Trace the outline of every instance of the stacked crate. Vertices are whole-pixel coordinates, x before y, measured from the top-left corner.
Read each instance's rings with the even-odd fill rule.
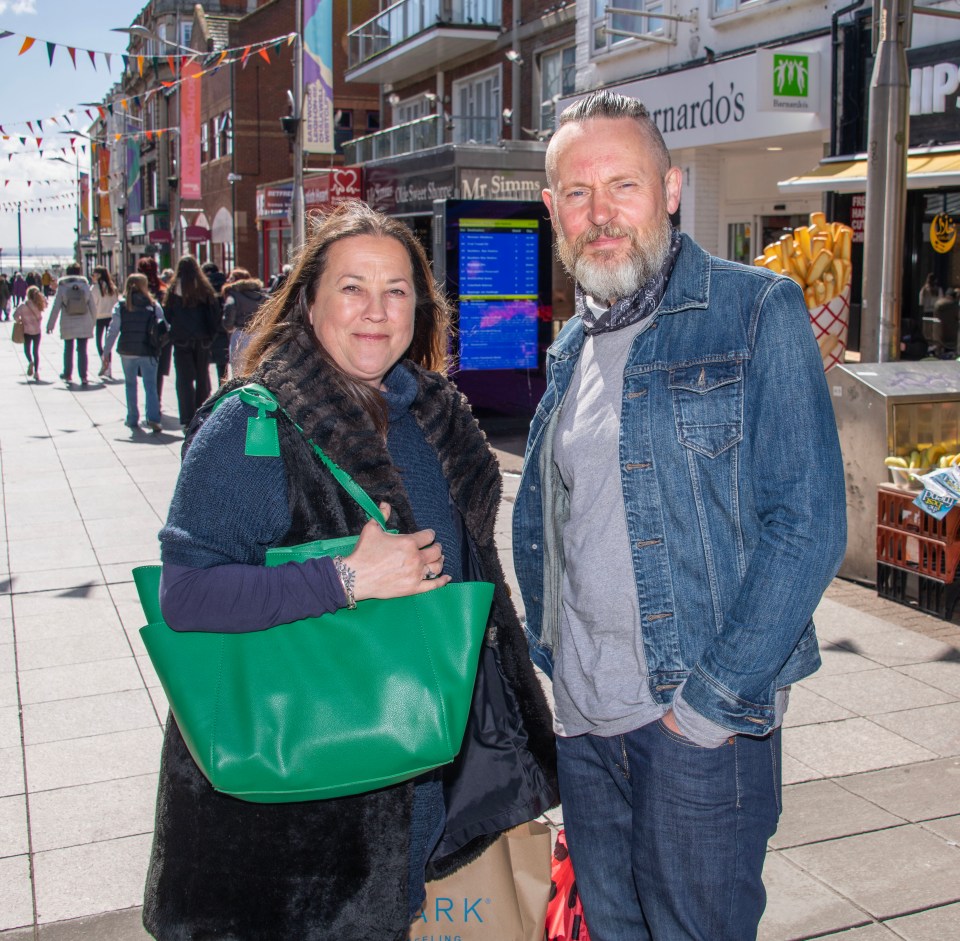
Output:
[[[923,612],[950,620],[960,593],[960,583],[956,578],[960,554],[960,507],[955,507],[940,521],[914,505],[916,493],[889,485],[878,487],[877,546],[877,591],[880,596],[908,605],[914,604]]]

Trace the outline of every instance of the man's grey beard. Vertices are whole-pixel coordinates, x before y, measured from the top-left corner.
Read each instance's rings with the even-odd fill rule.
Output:
[[[598,301],[611,302],[634,295],[644,283],[660,271],[668,256],[671,243],[671,225],[668,217],[664,216],[662,224],[644,233],[610,224],[600,227],[592,226],[584,232],[571,244],[560,229],[557,245],[558,256],[567,271],[578,282],[585,293]],[[603,254],[588,256],[584,253],[585,246],[600,237],[616,238],[627,236],[630,241],[630,251],[621,261],[614,261]]]

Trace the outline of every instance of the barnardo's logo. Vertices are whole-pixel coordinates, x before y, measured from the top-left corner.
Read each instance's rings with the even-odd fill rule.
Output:
[[[773,94],[778,97],[804,98],[808,96],[810,79],[809,59],[808,55],[792,55],[774,54],[773,61]]]
[[[756,52],[757,72],[757,110],[788,112],[806,115],[817,112],[821,104],[819,82],[821,66],[819,52],[793,49],[783,51],[761,49]]]

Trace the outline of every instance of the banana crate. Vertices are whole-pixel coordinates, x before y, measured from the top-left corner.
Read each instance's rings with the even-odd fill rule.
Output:
[[[878,525],[908,533],[917,534],[949,543],[960,540],[960,506],[954,508],[943,518],[939,520],[919,508],[914,502],[915,494],[890,485],[879,485],[878,490],[878,504],[877,521]]]
[[[955,579],[960,558],[960,541],[951,543],[914,533],[905,532],[878,524],[877,531],[877,561],[936,579],[946,584],[952,583]]]
[[[879,596],[898,603],[916,608],[925,613],[946,620],[951,620],[960,594],[960,582],[948,583],[878,561],[877,566],[877,592]]]

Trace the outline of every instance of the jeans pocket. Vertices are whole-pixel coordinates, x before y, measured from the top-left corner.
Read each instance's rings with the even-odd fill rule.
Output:
[[[656,725],[658,730],[663,736],[677,744],[690,748],[697,749],[701,749],[701,747],[683,735],[670,729],[661,718],[657,720]]]

